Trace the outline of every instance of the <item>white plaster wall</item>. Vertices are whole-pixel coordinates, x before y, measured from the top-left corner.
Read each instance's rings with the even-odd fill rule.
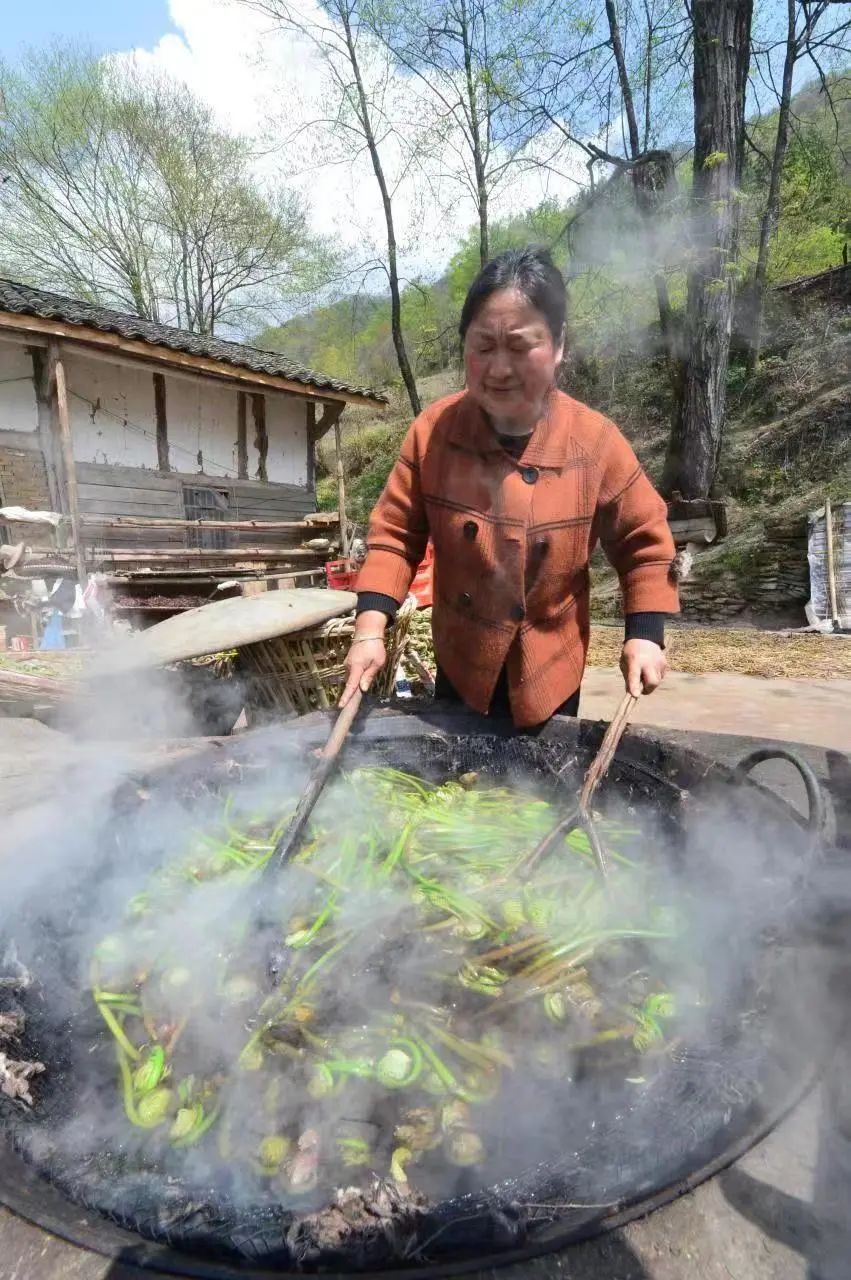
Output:
[[[37,431],[37,409],[33,379],[32,359],[24,346],[14,342],[0,340],[0,434],[4,430]]]
[[[76,461],[157,469],[155,410],[152,371],[130,364],[117,364],[67,353],[64,360],[69,397],[69,413]]]
[[[266,417],[269,442],[267,461],[267,474],[270,481],[295,485],[304,487],[307,483],[307,402],[299,397],[273,393],[266,396]],[[256,471],[256,459],[252,465],[252,420],[249,403],[249,474],[252,478]],[[321,416],[322,407],[317,405],[317,415]]]
[[[166,401],[171,465],[173,469],[191,473],[202,471],[205,475],[232,477],[237,476],[237,389],[211,379],[197,380],[166,376]],[[249,467],[251,463],[251,450],[249,446]],[[249,445],[251,437],[249,420]],[[200,451],[202,462],[197,459]]]
[[[97,358],[68,354],[65,360],[75,458],[80,461],[157,469],[153,370],[130,362],[118,364]],[[211,379],[164,373],[171,468],[178,472],[237,478],[237,387]],[[265,394],[268,438],[267,473],[269,481],[305,486],[307,482],[307,402],[296,396],[272,392]],[[255,430],[249,393],[246,408],[249,478],[256,478],[258,455],[254,443]],[[33,427],[35,423],[35,399],[30,381]],[[0,407],[5,405],[4,387],[0,384]]]

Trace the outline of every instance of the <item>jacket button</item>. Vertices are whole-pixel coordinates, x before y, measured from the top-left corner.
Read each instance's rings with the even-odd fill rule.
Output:
[[[478,531],[478,525],[473,521],[467,521],[463,526],[463,534],[466,539],[471,540],[475,539]]]
[[[472,599],[470,593],[464,592],[459,595],[457,600],[458,606],[464,608],[469,607],[472,603]]]
[[[527,484],[531,485],[535,484],[539,476],[538,469],[532,466],[522,468],[521,473],[522,478]]]
[[[548,555],[550,544],[548,538],[540,538],[534,541],[533,550],[534,554],[537,559],[543,559]]]
[[[522,622],[526,615],[525,608],[521,605],[517,604],[511,607],[510,614],[511,620],[515,622]]]

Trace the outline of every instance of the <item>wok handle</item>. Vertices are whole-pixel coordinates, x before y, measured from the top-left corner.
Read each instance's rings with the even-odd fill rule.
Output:
[[[752,769],[762,763],[773,760],[784,760],[794,767],[803,781],[806,791],[809,809],[806,822],[807,830],[815,837],[820,836],[824,829],[826,814],[826,806],[824,793],[818,778],[811,766],[795,753],[784,748],[765,747],[757,749],[742,758],[734,767],[734,781],[740,784],[747,780]]]

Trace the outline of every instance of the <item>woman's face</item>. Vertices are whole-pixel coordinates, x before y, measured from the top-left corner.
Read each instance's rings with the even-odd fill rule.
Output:
[[[555,372],[563,356],[563,341],[555,343],[544,316],[517,289],[502,289],[491,294],[480,307],[466,333],[464,352],[467,390],[495,422],[523,429],[533,427],[541,415],[545,399],[554,382]]]

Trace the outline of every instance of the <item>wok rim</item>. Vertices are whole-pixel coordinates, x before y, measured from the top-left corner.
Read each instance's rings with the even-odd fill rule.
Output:
[[[550,1221],[537,1226],[531,1221],[523,1244],[486,1254],[436,1263],[416,1263],[404,1268],[311,1272],[270,1269],[249,1261],[218,1263],[187,1251],[174,1250],[117,1224],[106,1215],[82,1207],[14,1149],[8,1134],[0,1128],[0,1203],[18,1216],[72,1244],[142,1270],[205,1280],[236,1280],[247,1275],[285,1280],[308,1274],[335,1276],[374,1276],[378,1280],[410,1280],[411,1276],[452,1277],[491,1267],[506,1267],[553,1253],[613,1231],[672,1202],[728,1168],[772,1132],[796,1108],[818,1082],[831,1047],[826,1043],[821,1054],[802,1067],[783,1093],[782,1100],[752,1122],[715,1157],[670,1184],[635,1196],[580,1222]],[[675,775],[682,769],[685,788],[711,779],[740,785],[785,819],[804,829],[807,823],[792,805],[752,778],[736,779],[736,767],[648,730],[633,728],[617,753],[622,763],[669,787],[681,785]],[[177,761],[163,761],[127,782],[131,797],[140,785],[182,785],[209,764],[214,775],[248,762],[253,750],[262,755],[270,736],[289,730],[306,752],[324,744],[332,714],[321,711],[273,729],[258,729],[236,738],[205,745],[204,750]],[[487,723],[465,711],[421,714],[414,710],[381,709],[368,714],[352,739],[365,742],[429,735],[442,738],[506,736],[514,731],[508,721]],[[603,722],[556,718],[539,737],[540,741],[573,742],[580,758],[597,748],[606,726]],[[674,777],[655,772],[646,759],[648,749],[656,749],[662,762],[676,765]]]

